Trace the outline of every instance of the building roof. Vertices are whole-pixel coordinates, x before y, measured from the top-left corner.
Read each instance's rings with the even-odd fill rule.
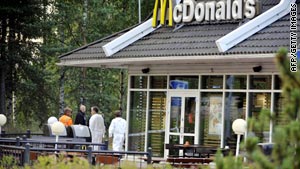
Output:
[[[197,57],[206,56],[220,56],[225,57],[228,55],[244,55],[267,54],[275,54],[280,47],[289,48],[290,40],[290,15],[288,14],[282,18],[240,43],[226,52],[222,53],[219,52],[215,42],[218,39],[229,33],[247,21],[248,20],[236,21],[203,22],[202,23],[196,22],[187,24],[176,30],[172,27],[162,27],[133,43],[110,57],[106,57],[102,47],[104,45],[128,31],[128,29],[125,30],[108,37],[99,40],[60,56],[60,61],[66,63],[65,65],[70,61],[74,62],[75,61],[79,62],[89,60],[115,60],[116,62],[120,62],[124,59],[150,58],[154,59],[164,57],[197,56]],[[262,0],[262,12],[267,10],[278,4],[281,0]],[[298,18],[300,18],[300,5],[298,5]],[[300,26],[300,22],[298,22],[298,26]],[[300,29],[296,30],[300,33]],[[298,42],[300,38],[298,35]]]

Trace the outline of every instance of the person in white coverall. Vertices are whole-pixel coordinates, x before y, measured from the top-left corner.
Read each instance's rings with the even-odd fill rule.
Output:
[[[103,115],[98,114],[99,110],[99,108],[95,106],[91,107],[91,115],[92,115],[89,121],[89,127],[91,132],[92,138],[92,143],[102,143],[102,139],[105,133],[105,129],[104,120],[102,116]],[[93,146],[94,148],[92,149],[96,150],[100,150],[99,148],[101,147],[97,146]]]
[[[127,121],[122,118],[121,117],[121,112],[119,110],[114,112],[116,117],[112,120],[110,125],[109,128],[109,137],[113,137],[113,141],[112,148],[113,146],[113,151],[123,151],[123,147],[125,138],[125,134],[127,129]]]

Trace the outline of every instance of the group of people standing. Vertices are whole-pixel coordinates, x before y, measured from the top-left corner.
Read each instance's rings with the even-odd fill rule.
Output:
[[[76,125],[80,124],[81,125],[88,125],[89,128],[91,133],[92,143],[102,143],[102,139],[105,135],[106,131],[106,129],[103,116],[100,112],[98,107],[96,106],[91,107],[91,116],[87,124],[86,113],[86,106],[82,105],[80,105],[80,109],[76,116],[74,123]],[[125,138],[125,133],[127,129],[127,122],[121,116],[121,112],[122,111],[118,110],[114,112],[115,116],[116,117],[112,120],[108,130],[109,136],[109,138],[113,138],[112,147],[114,151],[123,151],[123,147]],[[67,107],[64,109],[64,113],[59,119],[59,121],[63,123],[66,127],[69,126],[73,125],[72,116],[72,109],[71,109]],[[98,147],[95,146],[94,149],[98,151]]]

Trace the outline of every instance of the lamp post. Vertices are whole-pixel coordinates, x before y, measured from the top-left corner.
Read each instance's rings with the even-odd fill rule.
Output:
[[[58,142],[59,135],[63,133],[65,129],[65,127],[63,123],[59,122],[54,122],[51,126],[52,133],[56,136],[56,142]],[[55,144],[55,149],[57,149],[57,144]]]
[[[139,23],[141,23],[141,2],[142,1],[138,0],[138,7],[139,19]]]
[[[232,127],[232,128],[235,134],[237,134],[237,139],[236,154],[236,158],[238,157],[239,151],[240,137],[242,134],[243,136],[246,131],[246,128],[247,124],[245,120],[243,119],[237,119],[233,122]]]
[[[56,122],[58,121],[56,117],[52,116],[50,117],[49,117],[47,121],[49,125],[51,125]]]
[[[2,131],[1,127],[6,124],[7,120],[6,116],[4,114],[0,114],[0,136],[1,138]]]

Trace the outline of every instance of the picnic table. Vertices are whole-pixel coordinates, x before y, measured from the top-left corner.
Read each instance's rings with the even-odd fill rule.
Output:
[[[171,151],[176,150],[182,150],[184,154],[176,155],[169,155],[167,159],[167,163],[168,162],[174,167],[186,168],[193,167],[197,167],[202,165],[206,165],[213,161],[214,159],[210,157],[217,152],[217,148],[216,147],[206,146],[198,144],[191,145],[181,144],[175,144],[171,145],[169,144],[165,147]]]

